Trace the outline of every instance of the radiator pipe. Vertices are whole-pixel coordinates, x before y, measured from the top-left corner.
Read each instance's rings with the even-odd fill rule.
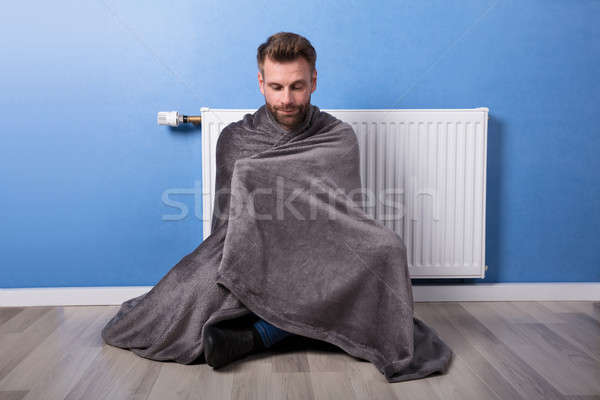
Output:
[[[201,124],[201,116],[188,116],[184,115],[183,118],[183,122],[186,123],[191,123],[195,125],[197,125]]]

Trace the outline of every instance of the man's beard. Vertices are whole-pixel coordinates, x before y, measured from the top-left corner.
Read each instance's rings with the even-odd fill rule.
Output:
[[[310,95],[307,103],[289,108],[281,107],[276,107],[266,101],[265,97],[265,103],[267,107],[276,120],[279,124],[284,126],[286,130],[291,130],[295,128],[301,124],[304,120],[310,106]],[[286,111],[295,111],[291,114],[286,114],[281,112],[281,110]]]

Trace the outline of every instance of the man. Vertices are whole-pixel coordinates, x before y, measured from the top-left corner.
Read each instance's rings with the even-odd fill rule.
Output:
[[[307,39],[297,34],[282,32],[272,36],[264,43],[259,46],[257,51],[258,77],[259,88],[265,99],[265,105],[280,126],[288,132],[299,126],[305,120],[310,107],[311,94],[316,90],[317,72],[315,65],[316,61],[316,51]],[[216,369],[249,354],[273,346],[292,334],[276,327],[261,319],[251,325],[247,322],[244,328],[245,319],[238,322],[238,326],[221,327],[214,325],[207,328],[205,334],[205,358],[208,364]]]
[[[273,36],[258,48],[257,60],[259,69],[258,74],[259,89],[264,96],[266,106],[282,127],[288,131],[297,126],[303,121],[310,106],[311,94],[316,90],[317,76],[317,71],[315,67],[316,53],[313,47],[305,38],[289,33],[280,33]]]
[[[105,343],[128,349],[145,358],[189,364],[202,359],[216,369],[251,353],[270,347],[291,335],[310,338],[337,346],[353,357],[369,361],[391,382],[422,378],[436,372],[446,372],[453,353],[433,330],[413,316],[413,299],[405,245],[397,234],[365,214],[353,197],[356,191],[362,196],[358,140],[351,126],[310,104],[310,97],[316,88],[316,53],[306,38],[296,34],[283,32],[272,36],[257,49],[258,81],[266,103],[255,112],[221,130],[216,146],[216,168],[215,195],[210,235],[195,249],[183,258],[147,293],[124,302],[117,313],[101,331]]]

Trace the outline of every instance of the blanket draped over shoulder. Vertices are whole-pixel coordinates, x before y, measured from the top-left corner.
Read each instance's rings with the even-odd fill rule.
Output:
[[[180,260],[149,292],[124,302],[102,331],[103,340],[110,345],[128,349],[145,358],[189,364],[203,359],[203,337],[207,326],[253,314],[288,332],[333,344],[350,355],[371,362],[390,383],[422,378],[435,372],[446,373],[454,353],[431,328],[413,316],[413,298],[405,245],[397,234],[366,214],[360,206],[364,194],[361,190],[358,141],[352,127],[313,105],[309,106],[304,121],[295,129],[286,132],[275,120],[271,112],[264,105],[255,112],[225,127],[217,140],[215,196],[210,235],[195,249]]]

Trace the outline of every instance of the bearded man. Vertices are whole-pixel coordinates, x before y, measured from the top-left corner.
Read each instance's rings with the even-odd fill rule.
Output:
[[[266,103],[255,112],[224,128],[217,142],[215,196],[210,235],[191,253],[182,258],[148,293],[125,302],[103,329],[102,336],[108,344],[129,349],[141,356],[157,360],[172,360],[184,364],[205,361],[215,369],[275,345],[290,336],[305,337],[332,344],[356,358],[369,361],[391,382],[422,378],[436,372],[445,373],[454,354],[434,331],[413,315],[413,297],[404,243],[396,233],[365,214],[352,196],[361,190],[358,141],[350,125],[321,110],[310,102],[317,80],[315,49],[304,36],[281,31],[267,39],[257,50],[258,82]],[[314,193],[315,189],[328,195],[327,201]],[[281,200],[292,213],[282,213]]]

